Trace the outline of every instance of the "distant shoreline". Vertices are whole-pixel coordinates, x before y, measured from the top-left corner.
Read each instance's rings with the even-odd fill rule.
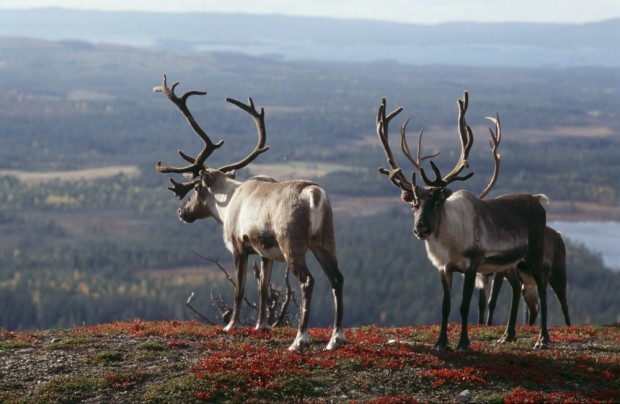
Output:
[[[601,255],[606,266],[616,271],[620,271],[620,252],[618,249],[618,242],[620,239],[620,221],[550,221],[547,225],[561,232],[566,239],[575,244],[582,244],[590,250]]]

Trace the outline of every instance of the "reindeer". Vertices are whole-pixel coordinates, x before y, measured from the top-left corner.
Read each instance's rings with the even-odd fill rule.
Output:
[[[484,324],[484,315],[487,305],[487,295],[489,295],[488,305],[489,311],[486,324],[492,325],[493,315],[498,297],[504,278],[508,280],[514,296],[518,295],[520,288],[528,310],[528,325],[534,325],[539,309],[535,279],[522,268],[527,264],[520,262],[515,267],[502,272],[489,273],[484,275],[478,274],[476,280],[476,286],[479,291],[479,301],[478,320],[479,324]],[[561,306],[566,325],[571,326],[566,297],[566,248],[561,234],[548,226],[545,229],[543,261],[543,280],[545,285],[550,284]],[[496,132],[491,131],[491,149],[495,164],[492,177],[488,185],[479,195],[478,199],[484,199],[496,183],[499,171],[501,158],[497,151],[501,138],[501,129],[498,121]],[[405,150],[410,154],[405,137],[403,139]],[[517,306],[513,305],[510,309],[515,311],[512,315],[516,316]],[[491,288],[490,280],[493,276],[493,283]]]
[[[299,350],[309,346],[308,323],[314,280],[307,267],[305,257],[308,250],[312,251],[330,281],[334,297],[335,315],[332,336],[325,349],[334,350],[346,341],[342,325],[343,307],[343,277],[338,266],[334,233],[332,208],[325,191],[313,182],[301,180],[279,182],[263,177],[240,181],[235,180],[235,171],[246,166],[261,154],[267,151],[264,109],[256,110],[252,98],[245,104],[230,98],[225,99],[253,117],[258,133],[258,143],[251,153],[239,162],[216,168],[208,167],[205,162],[212,152],[222,145],[223,141],[214,143],[196,121],[187,107],[187,99],[193,95],[206,95],[204,91],[187,91],[180,98],[175,95],[176,82],[168,89],[165,74],[162,85],[154,88],[153,92],[161,92],[178,107],[194,131],[205,144],[195,159],[179,150],[180,156],[190,164],[183,167],[162,166],[161,161],[156,164],[157,171],[163,173],[182,173],[192,180],[179,183],[170,177],[170,189],[181,200],[193,189],[192,197],[179,208],[179,218],[189,224],[196,220],[211,217],[221,225],[225,244],[232,254],[236,271],[236,285],[231,319],[224,329],[228,331],[239,326],[239,311],[244,292],[248,257],[251,253],[261,256],[259,313],[256,329],[270,328],[266,317],[266,302],[273,261],[284,261],[300,282],[301,296],[300,318],[296,337],[288,350]]]
[[[535,280],[525,271],[520,268],[525,264],[519,263],[516,268],[494,274],[491,289],[490,284],[491,274],[485,275],[477,279],[477,285],[480,280],[479,311],[479,323],[483,324],[487,301],[486,297],[492,288],[487,306],[489,310],[486,325],[492,325],[495,306],[504,278],[508,280],[510,285],[514,288],[521,289],[523,297],[528,309],[528,325],[534,325],[539,309]],[[566,326],[571,326],[566,293],[567,282],[566,269],[566,248],[561,233],[547,226],[545,230],[545,235],[543,265],[543,280],[545,284],[549,283],[561,306]]]
[[[388,140],[388,126],[390,121],[404,109],[400,107],[386,115],[386,99],[382,99],[377,116],[377,132],[387,159],[390,169],[379,168],[379,172],[388,176],[391,182],[403,191],[403,199],[410,201],[413,211],[413,231],[416,237],[425,242],[428,257],[439,272],[443,290],[441,330],[435,347],[440,350],[449,349],[447,326],[451,303],[452,273],[457,272],[464,274],[463,297],[460,308],[461,320],[461,330],[457,350],[467,351],[471,349],[467,328],[468,316],[477,273],[483,274],[502,271],[514,267],[520,260],[525,262],[524,268],[535,280],[541,301],[541,331],[534,348],[549,348],[551,343],[547,327],[547,306],[542,264],[546,212],[542,204],[548,204],[548,198],[541,194],[509,194],[484,201],[464,189],[454,192],[448,187],[452,182],[468,180],[474,174],[458,175],[469,166],[467,159],[473,143],[473,132],[464,119],[468,104],[468,93],[464,92],[464,98],[458,100],[459,114],[457,125],[461,143],[461,155],[453,169],[442,177],[439,169],[431,159],[430,164],[435,176],[434,181],[428,178],[421,163],[420,150],[422,134],[419,136],[417,160],[403,146],[403,151],[419,173],[426,185],[422,186],[416,185],[416,171],[407,179],[394,159]],[[516,312],[511,316],[505,333],[501,341],[516,340]],[[495,123],[496,133],[500,134],[501,126],[498,118],[488,118]],[[515,294],[511,303],[517,308],[519,295]],[[401,128],[401,139],[404,138],[406,122]]]

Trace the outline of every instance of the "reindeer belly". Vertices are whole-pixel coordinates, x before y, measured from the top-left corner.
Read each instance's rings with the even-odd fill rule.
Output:
[[[528,248],[521,245],[514,246],[506,245],[490,245],[488,251],[484,248],[472,246],[463,251],[443,244],[431,237],[426,243],[427,255],[435,267],[441,270],[448,269],[452,271],[463,272],[468,270],[471,265],[477,265],[477,272],[483,274],[498,272],[514,267],[519,262],[523,259]]]
[[[243,234],[242,238],[244,246],[250,253],[254,253],[266,258],[267,258],[277,261],[284,261],[284,257],[277,241],[276,235],[271,231],[262,229],[255,228]]]
[[[479,266],[478,273],[485,274],[496,272],[500,272],[515,267],[517,263],[523,259],[527,250],[525,247],[520,248],[518,247],[510,249],[497,251],[490,251]]]

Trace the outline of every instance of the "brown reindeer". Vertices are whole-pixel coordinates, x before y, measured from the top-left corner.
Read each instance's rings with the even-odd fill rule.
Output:
[[[549,202],[545,195],[514,194],[483,200],[464,190],[453,192],[448,186],[455,181],[465,181],[474,174],[459,175],[468,165],[467,159],[474,140],[472,131],[465,121],[465,115],[468,105],[468,93],[464,92],[464,98],[458,100],[459,112],[458,127],[461,143],[461,155],[454,168],[443,177],[432,159],[430,164],[435,176],[434,180],[429,179],[421,165],[418,148],[418,158],[408,157],[424,181],[424,186],[416,185],[416,171],[407,179],[395,160],[388,141],[388,127],[390,120],[402,111],[401,107],[386,115],[386,99],[380,104],[377,117],[377,132],[385,153],[390,169],[379,168],[380,172],[387,175],[391,182],[405,192],[405,199],[410,201],[413,211],[413,231],[417,238],[425,242],[428,257],[439,272],[443,290],[441,333],[435,345],[438,349],[448,349],[447,326],[451,303],[452,273],[457,272],[464,274],[463,299],[460,308],[462,323],[457,350],[471,350],[467,327],[469,310],[477,273],[500,272],[513,267],[520,261],[525,262],[525,268],[535,279],[541,302],[541,331],[535,348],[546,348],[550,346],[550,339],[547,327],[547,306],[542,264],[546,212],[542,205]],[[516,339],[516,315],[510,318],[503,340]],[[499,119],[490,118],[496,124],[496,132],[500,131]],[[516,307],[519,298],[518,293],[512,302]],[[406,131],[403,124],[401,135]]]
[[[512,289],[513,297],[517,295],[520,289],[528,311],[528,325],[534,325],[539,309],[535,279],[524,269],[525,263],[521,262],[515,267],[502,272],[497,272],[483,275],[478,273],[476,284],[479,290],[479,303],[478,320],[479,324],[484,324],[484,314],[488,303],[489,310],[486,325],[492,325],[494,312],[497,300],[504,278],[508,280]],[[566,273],[566,248],[561,234],[548,226],[545,229],[543,264],[543,280],[545,285],[550,284],[561,306],[566,325],[571,326],[566,295],[567,278]],[[491,131],[491,151],[495,162],[493,174],[488,185],[479,195],[478,199],[484,199],[496,183],[499,172],[501,157],[497,151],[501,140],[501,128],[498,120],[495,132]],[[517,306],[512,306],[511,310],[519,311]],[[492,287],[490,281],[493,277]],[[510,315],[516,316],[516,312]]]
[[[486,324],[492,326],[494,310],[504,277],[508,280],[509,284],[514,288],[520,289],[528,310],[528,325],[534,325],[539,311],[539,306],[535,281],[526,271],[521,270],[523,264],[519,263],[516,268],[500,273],[485,275],[478,279],[481,283],[479,291],[479,323],[483,324],[487,301],[486,295],[490,295],[488,301],[488,314]],[[544,283],[550,285],[561,307],[566,326],[571,326],[567,300],[566,248],[561,233],[547,226],[545,232],[544,258],[543,259]],[[493,279],[491,287],[491,276]]]
[[[163,84],[154,88],[154,92],[161,92],[179,108],[195,132],[204,141],[204,146],[195,159],[180,151],[180,156],[190,164],[183,167],[156,166],[157,171],[164,173],[182,173],[190,177],[191,181],[180,183],[171,178],[171,189],[180,200],[193,189],[192,197],[179,208],[179,218],[185,222],[190,223],[198,219],[212,217],[222,226],[225,245],[232,254],[236,271],[236,283],[231,320],[225,328],[227,331],[239,326],[239,311],[244,292],[248,255],[257,254],[261,257],[259,313],[256,329],[269,327],[266,314],[266,302],[273,261],[284,261],[301,283],[301,302],[299,324],[297,335],[289,350],[299,350],[308,345],[308,323],[314,280],[307,267],[305,257],[308,250],[312,251],[330,281],[334,296],[335,316],[332,336],[325,349],[334,349],[346,342],[342,326],[343,304],[343,277],[338,266],[334,233],[332,209],[325,191],[313,182],[302,180],[278,182],[263,177],[240,181],[234,179],[235,170],[243,168],[268,149],[265,145],[266,133],[263,108],[257,111],[250,97],[249,106],[231,98],[225,100],[251,115],[255,122],[259,137],[258,143],[252,152],[242,160],[216,169],[205,165],[206,158],[224,142],[213,143],[196,121],[185,104],[190,96],[207,94],[200,91],[188,91],[178,98],[174,93],[177,83],[168,88],[164,75]]]

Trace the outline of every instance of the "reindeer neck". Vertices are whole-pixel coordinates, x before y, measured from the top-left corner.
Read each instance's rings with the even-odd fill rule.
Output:
[[[227,213],[230,201],[236,190],[242,183],[242,182],[223,176],[210,187],[211,193],[211,198],[209,198],[209,208],[215,220],[221,225],[224,223]]]
[[[435,231],[431,237],[444,239],[449,238],[453,238],[457,240],[466,240],[472,237],[473,230],[471,226],[473,218],[475,221],[477,197],[467,191],[460,190],[453,193],[445,202],[441,210],[438,225]],[[469,220],[464,220],[464,218],[469,218]]]

